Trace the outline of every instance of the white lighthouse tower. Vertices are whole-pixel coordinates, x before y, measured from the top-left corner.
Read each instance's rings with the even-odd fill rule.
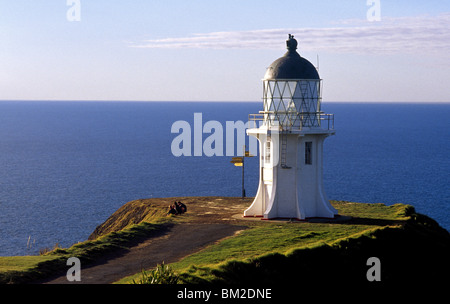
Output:
[[[329,136],[335,134],[334,127],[334,115],[321,112],[321,80],[316,68],[307,60],[301,57],[297,52],[297,42],[292,35],[288,36],[286,54],[272,63],[267,70],[263,80],[263,111],[250,115],[250,121],[254,123],[254,127],[247,130],[248,135],[256,137],[259,141],[260,169],[259,187],[255,198],[252,204],[243,214],[247,217],[261,217],[265,219],[282,218],[294,218],[302,220],[315,217],[326,218],[332,218],[337,214],[337,210],[330,205],[323,188],[323,141]]]

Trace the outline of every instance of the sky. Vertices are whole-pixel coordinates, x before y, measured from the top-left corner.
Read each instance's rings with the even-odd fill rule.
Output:
[[[286,52],[285,41],[291,33],[298,41],[298,52],[316,66],[323,81],[322,101],[389,102],[450,102],[450,22],[450,0],[346,0],[332,1],[310,0],[106,0],[0,0],[0,100],[105,100],[152,101],[262,101],[262,79],[268,66]]]

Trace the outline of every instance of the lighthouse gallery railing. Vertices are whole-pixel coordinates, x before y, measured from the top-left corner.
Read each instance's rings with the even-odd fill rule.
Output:
[[[334,130],[334,114],[329,114],[321,112],[308,113],[302,112],[295,113],[289,112],[279,112],[275,113],[274,111],[261,111],[257,114],[249,114],[249,128],[257,128],[261,126],[261,122],[265,123],[271,126],[279,126],[281,130],[290,131],[300,131],[306,128],[314,127],[318,127],[325,130]],[[283,115],[289,115],[290,118],[289,121],[296,121],[296,124],[280,122],[278,118],[280,114]],[[314,117],[315,125],[311,125],[311,117]],[[294,115],[295,119],[291,119]],[[279,114],[276,117],[275,114]]]

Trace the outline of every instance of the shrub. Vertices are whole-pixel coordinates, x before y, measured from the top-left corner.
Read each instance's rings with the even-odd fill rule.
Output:
[[[163,263],[162,264],[158,264],[157,267],[149,272],[142,270],[141,277],[139,280],[133,280],[133,284],[176,284],[179,280],[178,274],[173,271],[172,267]]]

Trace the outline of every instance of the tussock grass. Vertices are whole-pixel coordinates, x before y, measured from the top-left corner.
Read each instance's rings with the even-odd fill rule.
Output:
[[[148,272],[144,270],[142,270],[140,278],[136,280],[133,280],[133,284],[177,284],[179,280],[178,274],[174,272],[172,268],[164,263],[158,264],[156,268]]]

